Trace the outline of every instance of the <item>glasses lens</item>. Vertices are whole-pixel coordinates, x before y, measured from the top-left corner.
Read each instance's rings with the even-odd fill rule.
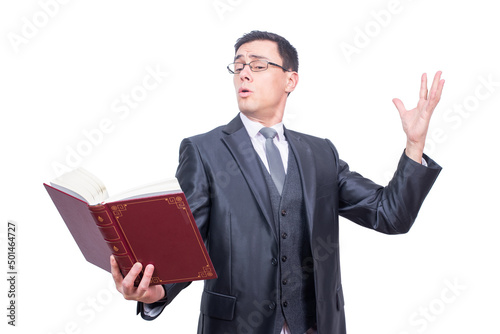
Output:
[[[228,67],[230,71],[234,73],[238,73],[242,71],[245,64],[241,63],[232,63],[231,65],[230,63]]]
[[[251,62],[250,63],[251,70],[255,72],[264,71],[267,69],[268,65],[268,63],[264,61],[260,60],[256,60]]]

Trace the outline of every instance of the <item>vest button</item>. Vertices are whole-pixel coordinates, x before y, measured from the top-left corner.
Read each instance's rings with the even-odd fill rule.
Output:
[[[287,215],[287,211],[286,210],[282,210],[281,213],[282,216],[286,216]]]
[[[287,280],[285,278],[282,282],[283,285],[286,285],[287,284]]]
[[[288,305],[287,301],[284,301],[283,304],[284,307],[287,307]]]
[[[287,233],[282,233],[282,239],[286,239],[288,237]]]
[[[286,256],[282,256],[282,262],[286,262],[287,261],[287,257]]]
[[[274,267],[275,266],[278,264],[278,260],[275,258],[274,257],[271,261],[271,263]]]

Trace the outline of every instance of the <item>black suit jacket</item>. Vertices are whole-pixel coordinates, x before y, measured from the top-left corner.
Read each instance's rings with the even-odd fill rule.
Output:
[[[270,199],[258,157],[239,115],[228,124],[210,132],[183,140],[181,144],[177,177],[189,203],[218,275],[217,279],[206,281],[202,298],[198,333],[273,333],[276,312],[280,312],[279,297],[279,269],[275,262],[279,254],[279,241],[273,218]],[[314,266],[317,312],[316,317],[318,334],[345,334],[344,300],[341,281],[338,242],[338,223],[340,215],[368,228],[389,234],[406,233],[412,225],[420,207],[441,169],[434,161],[426,157],[428,167],[418,164],[403,154],[393,178],[385,188],[349,170],[348,164],[339,159],[336,149],[330,141],[285,129],[285,136],[297,160],[302,184],[312,254]],[[167,297],[153,305],[161,310],[189,283],[166,285]],[[142,311],[144,319],[156,318],[146,316]]]

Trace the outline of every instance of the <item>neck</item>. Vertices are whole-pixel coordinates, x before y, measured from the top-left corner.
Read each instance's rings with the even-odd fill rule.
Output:
[[[270,127],[277,124],[282,122],[283,119],[284,109],[280,109],[273,112],[268,113],[258,112],[252,112],[244,111],[240,110],[242,114],[252,121],[257,122],[261,124],[266,127]]]
[[[266,127],[271,127],[283,121],[281,117],[271,118],[262,118],[254,117],[250,115],[244,114],[246,117],[252,121],[257,122],[261,124]]]

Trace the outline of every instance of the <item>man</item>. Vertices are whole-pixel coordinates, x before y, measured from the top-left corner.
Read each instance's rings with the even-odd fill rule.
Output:
[[[284,129],[282,120],[288,95],[294,90],[298,82],[298,58],[295,49],[281,36],[265,32],[253,31],[236,42],[234,63],[227,66],[233,77],[240,114],[228,124],[201,135],[182,141],[177,175],[218,274],[218,278],[206,281],[202,299],[198,333],[321,333],[345,334],[344,301],[340,273],[338,242],[338,214],[363,226],[388,234],[405,233],[410,229],[421,205],[441,169],[435,162],[423,155],[426,134],[432,113],[440,98],[444,82],[437,72],[428,97],[426,74],[422,76],[419,102],[416,108],[407,111],[399,99],[393,101],[399,112],[407,138],[406,147],[393,178],[387,187],[380,186],[349,170],[348,165],[339,159],[336,149],[330,141]],[[143,266],[137,263],[124,279],[120,274],[116,261],[110,259],[117,288],[126,298],[139,301],[138,310],[145,319],[154,320],[188,283],[159,286],[148,286],[154,268],[150,264],[145,268],[143,280],[136,289],[132,283]]]

